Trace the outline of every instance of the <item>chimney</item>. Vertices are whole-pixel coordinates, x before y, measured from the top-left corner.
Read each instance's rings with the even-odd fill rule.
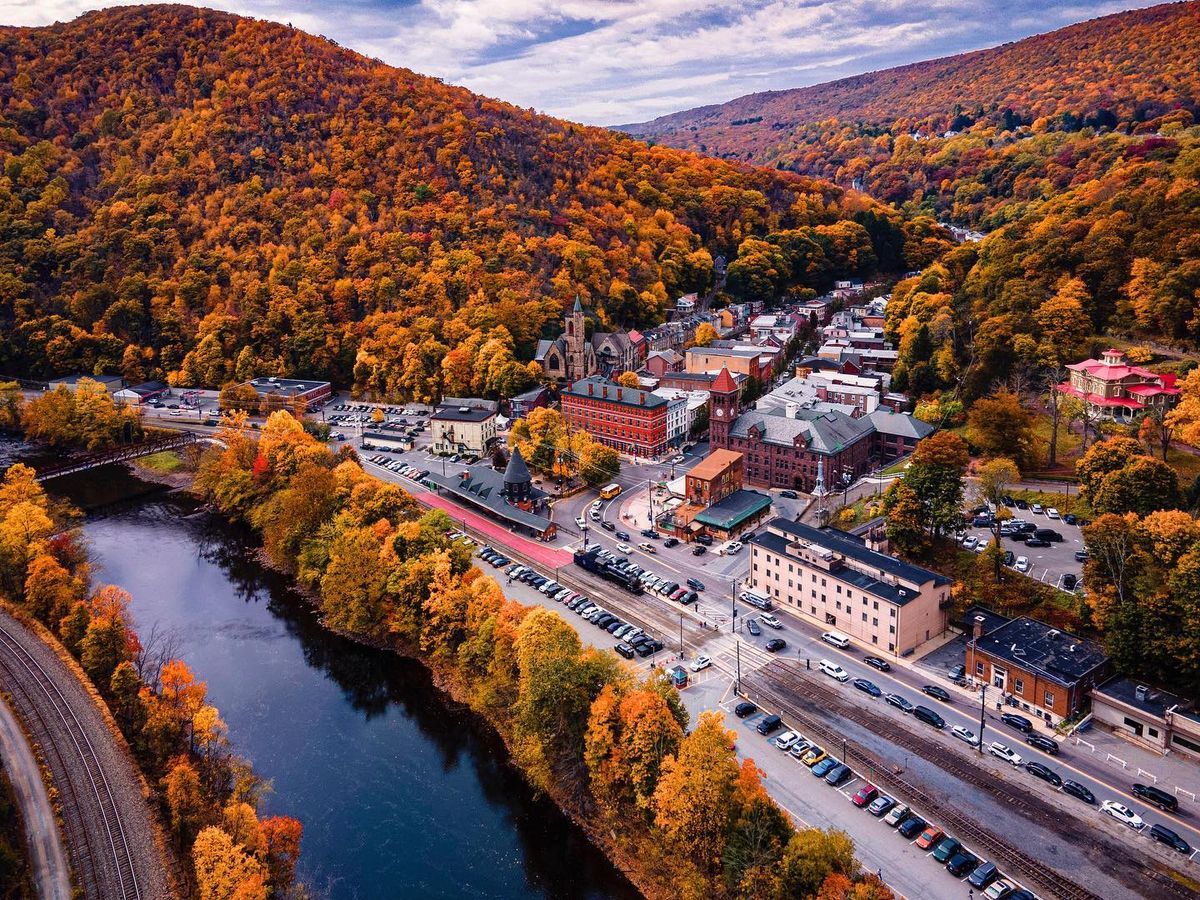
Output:
[[[609,390],[607,385],[604,385],[603,388],[602,394],[604,398],[608,398],[608,390]]]
[[[1051,629],[1047,634],[1048,639],[1052,640],[1057,640],[1060,634],[1059,630]]]
[[[644,405],[646,401],[646,395],[644,391],[639,394],[639,404]]]
[[[589,396],[594,394],[594,385],[589,381],[587,386],[588,388],[588,392]]]
[[[986,620],[985,616],[979,615],[974,616],[973,633],[973,638],[976,640],[980,639],[983,635],[983,631]]]

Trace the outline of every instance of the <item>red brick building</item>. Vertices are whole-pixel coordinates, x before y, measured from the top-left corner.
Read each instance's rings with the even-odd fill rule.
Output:
[[[645,390],[625,387],[598,377],[591,377],[574,382],[561,395],[561,409],[563,416],[571,426],[587,432],[599,442],[628,455],[651,457],[663,454],[668,448],[667,399]]]

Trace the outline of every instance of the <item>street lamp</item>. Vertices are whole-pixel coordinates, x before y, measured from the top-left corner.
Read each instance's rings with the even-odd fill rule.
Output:
[[[679,616],[680,626],[679,638],[680,640],[680,647],[679,654],[680,660],[684,658],[683,626],[684,615],[681,612]]]
[[[984,738],[986,699],[987,684],[983,684],[980,695],[981,704],[980,711],[980,726],[979,741],[977,749],[980,755],[984,754],[982,748]]]

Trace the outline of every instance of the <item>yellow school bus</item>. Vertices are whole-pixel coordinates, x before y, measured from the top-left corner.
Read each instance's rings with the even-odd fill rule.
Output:
[[[600,497],[605,500],[612,499],[621,493],[622,489],[620,485],[613,483],[603,488],[600,492]]]

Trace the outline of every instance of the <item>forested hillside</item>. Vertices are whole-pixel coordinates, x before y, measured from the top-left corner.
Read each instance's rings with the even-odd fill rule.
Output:
[[[507,394],[527,387],[534,375],[525,363],[543,329],[555,330],[565,304],[579,292],[605,326],[653,324],[676,295],[711,284],[714,254],[735,256],[744,239],[768,237],[810,243],[817,254],[783,284],[822,288],[832,277],[926,264],[946,245],[926,221],[909,222],[871,200],[816,179],[708,159],[535,114],[369,59],[285,26],[180,6],[113,8],[45,29],[0,29],[0,373],[43,375],[118,371],[131,379],[169,375],[179,383],[213,386],[257,372],[327,377],[397,398],[429,399],[440,393]]]
[[[1009,210],[1094,179],[1120,161],[1131,137],[1173,132],[1194,124],[1200,94],[1200,3],[1170,4],[1108,16],[1002,46],[797,89],[749,95],[724,104],[688,110],[637,125],[620,126],[632,134],[726,158],[741,159],[860,185],[875,197],[899,204],[914,201],[963,223],[998,224]]]

